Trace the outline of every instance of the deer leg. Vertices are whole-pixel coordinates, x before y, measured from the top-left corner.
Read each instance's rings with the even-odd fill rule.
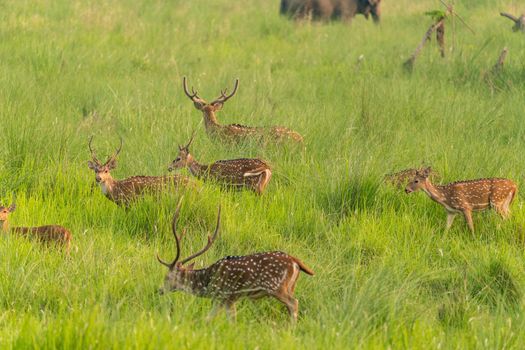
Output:
[[[236,307],[235,302],[227,302],[224,304],[225,306],[227,316],[230,321],[236,322],[236,316],[237,312],[236,311]]]
[[[449,230],[451,227],[453,223],[456,216],[456,213],[451,212],[447,212],[447,219],[446,230]]]
[[[219,302],[213,302],[212,310],[210,312],[207,316],[206,318],[206,322],[211,322],[217,315],[222,306]]]
[[[463,213],[466,221],[471,232],[474,233],[474,227],[473,223],[472,214],[471,210],[467,210],[469,209],[465,210],[464,209]]]
[[[274,297],[281,302],[286,306],[289,312],[291,319],[291,320],[294,325],[297,321],[298,311],[298,300],[293,297],[293,296],[286,294],[278,293],[280,294],[275,294]]]

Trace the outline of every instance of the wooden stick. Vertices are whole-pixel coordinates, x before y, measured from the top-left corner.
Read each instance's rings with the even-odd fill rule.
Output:
[[[492,72],[495,73],[499,71],[503,68],[504,62],[508,54],[508,48],[506,47],[504,47],[495,65],[494,66],[493,65]]]
[[[443,24],[445,19],[443,18],[437,22],[431,25],[427,31],[426,32],[422,40],[411,56],[404,64],[405,68],[412,70],[415,62],[427,41],[429,41],[434,31]]]
[[[513,31],[521,31],[525,32],[525,14],[523,14],[519,17],[516,17],[508,13],[501,12],[500,15],[507,18],[511,20],[515,23],[515,26],[513,27]]]

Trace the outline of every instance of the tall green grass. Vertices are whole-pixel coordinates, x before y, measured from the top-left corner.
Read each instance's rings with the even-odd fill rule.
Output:
[[[430,24],[422,12],[442,6],[436,1],[384,1],[384,21],[378,27],[358,16],[352,24],[294,23],[278,16],[278,1],[159,1],[149,0],[79,1],[19,0],[0,3],[0,200],[6,205],[16,194],[18,207],[11,217],[14,225],[62,224],[72,230],[75,249],[69,258],[16,236],[2,235],[0,246],[0,347],[4,349],[35,348],[207,348],[521,348],[524,341],[524,275],[525,213],[520,196],[514,205],[512,218],[504,222],[493,212],[475,214],[476,235],[470,234],[460,219],[445,233],[445,212],[421,193],[408,196],[381,183],[385,172],[431,163],[446,181],[502,175],[523,184],[525,133],[525,36],[510,31],[511,23],[499,17],[497,10],[524,11],[519,2],[488,0],[459,4],[456,8],[475,31],[475,36],[457,21],[455,31],[447,30],[447,59],[440,59],[434,41],[425,48],[411,75],[401,67]],[[200,162],[239,157],[263,157],[274,165],[274,177],[262,198],[250,193],[228,193],[211,186],[185,196],[180,223],[189,229],[183,243],[183,255],[200,248],[214,224],[217,206],[222,202],[223,218],[220,239],[196,264],[202,267],[223,256],[279,249],[299,257],[317,273],[313,278],[302,274],[295,293],[301,303],[298,326],[291,329],[285,309],[274,300],[240,303],[237,323],[229,324],[223,315],[210,324],[203,321],[211,306],[210,301],[179,293],[160,297],[156,292],[166,271],[153,256],[173,257],[175,247],[168,224],[180,194],[145,199],[127,211],[112,204],[94,186],[94,175],[87,167],[87,140],[92,134],[100,157],[114,151],[120,135],[125,142],[114,177],[166,174],[169,163],[194,129],[198,132],[192,150]],[[181,79],[185,74],[203,97],[212,100],[238,76],[241,88],[218,115],[220,122],[253,125],[286,125],[305,135],[306,152],[252,145],[234,147],[215,144],[206,137],[201,115],[182,92]],[[510,52],[503,72],[488,84],[486,76],[504,45]]]

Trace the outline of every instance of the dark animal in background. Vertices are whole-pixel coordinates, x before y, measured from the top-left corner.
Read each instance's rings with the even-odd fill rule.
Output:
[[[350,21],[358,14],[363,14],[367,20],[371,16],[375,23],[379,23],[381,16],[381,8],[380,6],[381,0],[281,0],[280,13],[295,19],[309,19],[327,21],[329,20],[340,19],[344,21]]]

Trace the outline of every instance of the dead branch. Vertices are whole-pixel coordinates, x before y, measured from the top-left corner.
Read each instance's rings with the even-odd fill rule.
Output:
[[[404,63],[404,67],[408,69],[408,70],[412,70],[415,62],[417,58],[421,52],[425,44],[430,40],[433,33],[437,28],[441,27],[444,23],[445,18],[442,18],[430,26],[426,32],[422,40],[409,59]]]
[[[498,72],[503,68],[504,62],[508,54],[508,48],[506,47],[504,47],[495,65],[493,66],[492,71],[493,73],[497,73]]]
[[[445,23],[443,20],[441,24],[436,29],[436,39],[438,43],[440,49],[441,57],[445,58]]]
[[[514,32],[520,31],[525,32],[525,14],[523,14],[519,17],[516,17],[508,13],[501,12],[500,15],[509,19],[513,21],[515,25],[514,24],[513,31],[516,31]]]

